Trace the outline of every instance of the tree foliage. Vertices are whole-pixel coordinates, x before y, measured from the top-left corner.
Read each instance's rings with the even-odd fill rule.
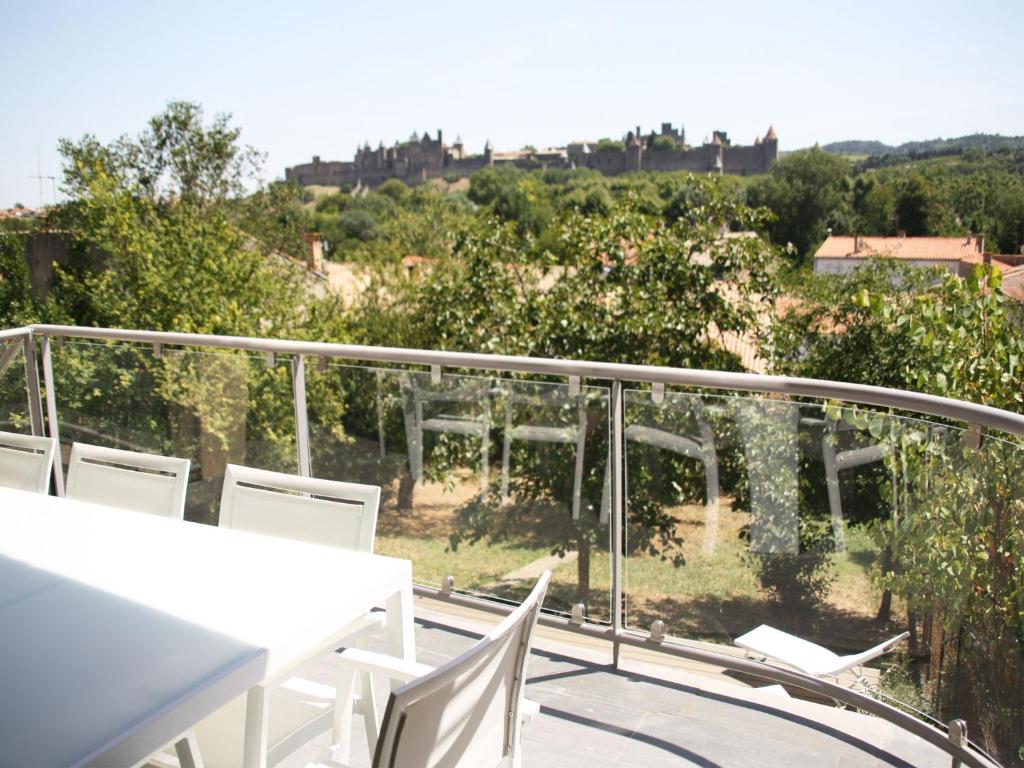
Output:
[[[76,142],[62,140],[59,147],[65,162],[64,190],[71,200],[53,214],[54,221],[73,235],[77,257],[68,270],[58,270],[54,294],[79,323],[178,331],[249,335],[274,335],[295,327],[301,302],[295,267],[271,253],[257,237],[241,228],[241,221],[267,216],[267,199],[257,197],[258,215],[245,207],[253,203],[241,197],[253,171],[255,153],[238,144],[239,129],[229,127],[227,116],[217,116],[209,127],[202,124],[202,111],[194,104],[174,102],[135,139],[125,137],[105,146],[89,135]]]

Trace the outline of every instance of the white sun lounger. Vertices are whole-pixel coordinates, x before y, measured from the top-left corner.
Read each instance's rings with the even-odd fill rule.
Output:
[[[767,625],[762,625],[735,639],[733,644],[763,657],[777,659],[811,676],[837,678],[844,672],[857,669],[869,661],[890,651],[901,641],[909,636],[909,632],[904,632],[860,653],[842,656],[836,654],[824,647]],[[864,683],[863,677],[858,674],[858,682]]]

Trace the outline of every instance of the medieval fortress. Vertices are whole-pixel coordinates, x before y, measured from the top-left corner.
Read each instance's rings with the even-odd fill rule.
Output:
[[[451,145],[444,143],[440,129],[435,140],[426,132],[421,137],[414,133],[408,141],[385,147],[381,142],[375,150],[367,143],[357,151],[353,161],[323,161],[315,155],[311,162],[286,168],[285,181],[302,185],[373,187],[388,179],[396,178],[412,185],[434,178],[448,178],[468,176],[487,166],[509,164],[527,170],[554,168],[589,168],[611,175],[640,171],[682,171],[746,175],[766,173],[777,157],[778,139],[773,127],[749,146],[733,146],[724,131],[714,131],[711,139],[698,147],[687,145],[683,128],[674,129],[670,123],[662,123],[660,131],[643,135],[639,127],[626,133],[622,141],[577,141],[562,147],[537,150],[530,148],[509,152],[495,152],[488,140],[482,154],[467,154],[460,137]]]

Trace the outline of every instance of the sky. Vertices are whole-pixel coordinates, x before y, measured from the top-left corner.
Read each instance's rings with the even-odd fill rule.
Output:
[[[31,207],[60,197],[59,138],[92,134],[104,142],[136,133],[171,100],[198,101],[208,115],[230,113],[245,142],[266,153],[264,179],[283,178],[284,167],[321,158],[350,160],[358,144],[405,140],[411,133],[443,129],[446,142],[460,134],[469,152],[480,152],[488,138],[497,150],[563,145],[572,140],[620,137],[629,129],[682,123],[692,144],[719,128],[736,143],[748,144],[774,124],[783,151],[844,139],[878,139],[887,143],[976,133],[1024,134],[1023,0],[908,0],[709,2],[571,2],[351,2],[344,0],[273,2],[119,2],[112,0],[0,0],[0,71],[4,72],[0,117],[0,209],[20,202]]]

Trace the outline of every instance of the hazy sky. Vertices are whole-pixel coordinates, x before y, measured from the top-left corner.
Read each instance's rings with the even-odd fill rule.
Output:
[[[559,2],[300,2],[105,2],[101,0],[0,0],[0,63],[4,77],[0,113],[0,207],[38,204],[37,159],[43,175],[61,175],[56,139],[91,133],[105,141],[136,132],[172,98],[199,101],[208,113],[231,112],[246,142],[267,153],[266,178],[282,177],[284,168],[319,154],[326,159],[350,159],[358,143],[406,139],[412,131],[443,129],[449,143],[460,133],[470,151],[479,152],[488,137],[497,149],[564,144],[572,139],[620,136],[638,123],[646,130],[662,121],[683,122],[692,144],[716,129],[726,130],[735,142],[748,143],[774,124],[783,150],[848,138],[876,138],[890,143],[976,132],[1024,134],[1024,0],[803,2]],[[52,198],[46,181],[44,202]]]

